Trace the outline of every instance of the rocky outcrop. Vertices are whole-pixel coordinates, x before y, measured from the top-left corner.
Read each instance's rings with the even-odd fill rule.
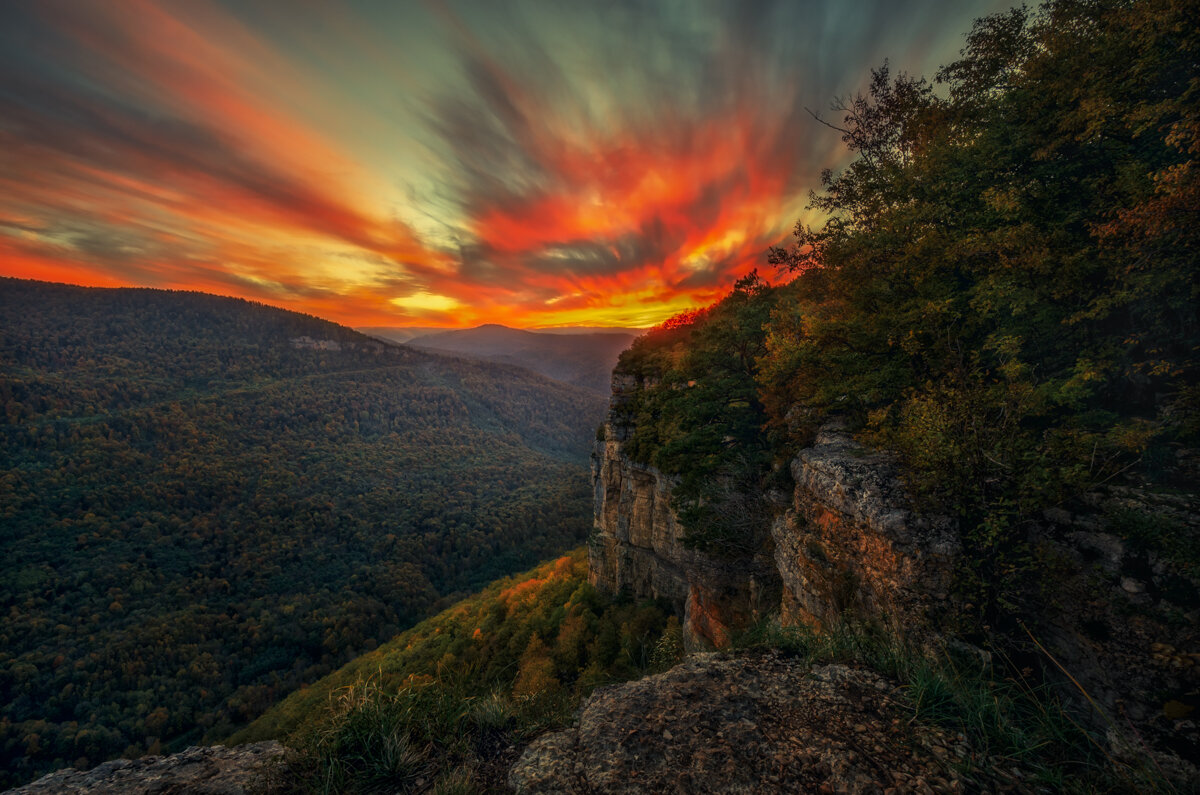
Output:
[[[790,465],[796,486],[788,509],[777,516],[756,551],[733,559],[716,557],[688,548],[670,502],[674,478],[630,459],[623,449],[634,431],[626,406],[642,385],[631,376],[618,372],[613,377],[613,395],[609,416],[593,455],[595,529],[588,548],[592,583],[612,593],[627,591],[640,598],[667,598],[682,616],[688,648],[723,647],[734,633],[768,614],[781,612],[784,623],[824,624],[851,611],[874,617],[889,616],[909,627],[924,627],[945,614],[954,568],[961,547],[953,521],[914,512],[890,457],[862,449],[841,426],[824,427],[813,445],[801,451]]]
[[[629,458],[624,449],[634,430],[627,406],[643,384],[618,370],[613,377],[613,395],[608,417],[593,454],[595,531],[588,545],[592,584],[613,593],[625,591],[642,598],[662,598],[671,602],[682,617],[688,648],[723,647],[734,633],[768,614],[781,612],[785,623],[823,624],[852,610],[875,617],[889,615],[911,627],[927,625],[933,617],[945,614],[956,557],[961,550],[955,526],[949,519],[923,516],[913,511],[893,463],[886,455],[866,451],[839,425],[826,426],[811,447],[801,451],[790,465],[796,485],[789,509],[777,516],[758,550],[734,559],[718,558],[688,548],[671,505],[673,478]]]
[[[955,523],[947,518],[924,516],[914,511],[891,457],[864,449],[840,425],[832,424],[821,430],[812,446],[800,451],[790,464],[795,486],[791,507],[773,523],[774,558],[783,586],[781,613],[784,624],[822,625],[851,614],[889,619],[912,630],[931,626],[947,611],[955,564],[962,550]]]
[[[673,479],[628,457],[623,448],[634,432],[627,406],[642,384],[618,371],[609,417],[593,457],[596,527],[588,549],[592,583],[605,590],[668,599],[683,618],[688,648],[724,647],[733,634],[767,615],[779,614],[782,623],[820,627],[855,616],[901,628],[908,639],[930,647],[958,644],[952,633],[961,609],[954,594],[955,573],[969,562],[955,521],[915,510],[891,456],[859,446],[843,427],[830,423],[789,463],[795,489],[780,505],[760,548],[735,560],[717,559],[688,548],[670,504]],[[1009,617],[1010,635],[994,639],[1007,658],[1061,683],[1060,696],[1077,704],[1078,718],[1111,735],[1114,750],[1131,738],[1186,759],[1200,756],[1200,580],[1187,550],[1200,543],[1200,509],[1194,493],[1156,494],[1152,488],[1109,487],[1073,506],[1049,510],[1043,520],[1024,524],[1037,571],[1020,612]]]
[[[1028,524],[1030,546],[1040,569],[1014,623],[1021,628],[1014,637],[996,638],[1010,659],[1018,657],[1059,685],[1060,697],[1075,704],[1078,717],[1109,736],[1114,751],[1134,740],[1143,755],[1153,746],[1183,759],[1200,758],[1200,738],[1195,719],[1200,703],[1200,600],[1194,576],[1164,556],[1121,539],[1141,533],[1176,534],[1175,546],[1200,542],[1200,508],[1191,497],[1116,486],[1090,495],[1071,511],[1061,508],[1047,511],[1043,521]],[[796,485],[792,504],[773,524],[774,555],[783,587],[782,622],[818,626],[851,615],[890,619],[911,640],[954,641],[949,620],[958,612],[952,592],[955,567],[964,563],[962,543],[953,521],[913,511],[891,457],[863,449],[840,427],[828,426],[790,464]],[[1176,763],[1165,756],[1154,763],[1165,770]],[[1141,522],[1143,529],[1116,526],[1122,522]],[[1185,780],[1193,770],[1174,777]]]
[[[632,461],[623,449],[632,432],[625,405],[641,385],[632,377],[618,372],[613,375],[613,395],[608,416],[592,456],[595,527],[589,542],[589,566],[591,583],[611,593],[627,592],[636,597],[668,600],[683,619],[685,647],[691,650],[726,646],[733,633],[778,608],[779,586],[773,562],[766,550],[734,559],[714,557],[684,546],[682,530],[670,506],[673,479],[652,467]]]
[[[868,671],[837,665],[814,666],[771,654],[738,656],[697,654],[664,674],[597,691],[587,702],[573,728],[543,736],[529,746],[510,772],[509,783],[520,793],[637,793],[660,792],[723,793],[802,792],[876,793],[890,792],[941,793],[989,790],[995,792],[1020,789],[1019,774],[999,774],[961,738],[912,721],[898,686]],[[968,766],[976,772],[970,780],[959,771]]]
[[[342,345],[338,341],[329,339],[316,340],[306,335],[298,337],[290,338],[290,343],[293,348],[300,349],[338,351],[342,350]]]
[[[232,747],[192,747],[180,753],[167,756],[149,756],[133,760],[120,759],[107,762],[87,771],[78,771],[73,768],[59,770],[27,785],[9,791],[3,795],[66,795],[74,793],[92,795],[236,795],[261,791],[273,765],[283,760],[286,750],[277,742],[272,741]]]

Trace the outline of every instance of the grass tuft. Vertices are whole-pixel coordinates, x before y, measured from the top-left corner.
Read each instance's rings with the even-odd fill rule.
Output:
[[[1163,775],[1150,764],[1115,760],[1107,751],[1104,743],[1078,723],[1064,703],[1048,684],[1033,681],[1029,669],[1019,670],[1000,654],[987,663],[988,656],[949,648],[918,648],[895,631],[859,624],[839,624],[818,632],[807,626],[783,627],[775,617],[753,627],[735,641],[736,648],[773,648],[815,664],[838,663],[862,665],[901,683],[914,719],[966,737],[974,753],[962,771],[968,777],[975,773],[1020,770],[1027,783],[1061,793],[1176,792]]]

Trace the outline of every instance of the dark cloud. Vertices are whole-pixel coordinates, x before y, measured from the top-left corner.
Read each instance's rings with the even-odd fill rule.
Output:
[[[999,3],[778,0],[580,3],[463,1],[412,5],[353,0],[350,5],[129,0],[117,5],[47,1],[0,4],[0,243],[44,262],[58,259],[136,283],[188,283],[324,307],[343,293],[368,312],[387,312],[390,299],[422,292],[449,296],[484,311],[534,317],[548,306],[604,308],[615,323],[622,303],[660,302],[661,312],[713,297],[788,234],[822,168],[837,167],[846,155],[837,136],[808,114],[865,85],[869,68],[890,57],[897,70],[928,72],[954,51],[972,16],[1001,7]],[[396,187],[393,196],[356,192],[373,178]],[[289,250],[292,233],[306,242]]]
[[[303,183],[252,159],[240,150],[236,141],[220,131],[177,118],[165,117],[82,88],[27,79],[18,74],[0,73],[0,114],[6,121],[0,140],[9,152],[19,152],[29,165],[88,169],[85,178],[96,179],[96,172],[138,177],[154,184],[165,180],[202,181],[218,186],[219,190],[256,202],[283,217],[363,246],[370,246],[369,223]]]

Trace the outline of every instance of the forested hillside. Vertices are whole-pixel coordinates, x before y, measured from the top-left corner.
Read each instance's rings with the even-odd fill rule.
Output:
[[[580,699],[596,687],[674,665],[682,651],[678,621],[653,602],[637,604],[601,594],[588,584],[586,554],[580,551],[496,583],[284,700],[231,740],[236,743],[277,737],[302,752],[282,792],[327,792],[384,790],[454,792],[496,791],[504,787],[508,767],[516,758],[515,749],[541,730],[566,722]]]
[[[1200,155],[1200,15],[1194,2],[1051,1],[1036,12],[1018,9],[978,21],[959,60],[941,69],[935,81],[876,70],[868,94],[838,103],[828,120],[857,157],[842,173],[826,173],[812,206],[829,219],[817,228],[798,224],[795,244],[770,255],[786,283],[773,288],[752,274],[720,305],[673,320],[634,343],[619,367],[648,384],[628,408],[637,426],[630,454],[682,478],[675,504],[696,546],[735,554],[744,540],[745,494],[766,491],[784,472],[778,466],[823,423],[839,417],[866,442],[897,452],[924,507],[958,519],[974,554],[957,582],[969,627],[995,627],[1036,592],[1035,581],[1047,574],[1026,538],[1030,522],[1106,483],[1194,493],[1200,428],[1200,192],[1195,159]],[[1195,572],[1195,538],[1132,512],[1109,520],[1127,542]]]
[[[303,682],[310,682],[426,615],[444,597],[460,594],[579,543],[590,523],[585,459],[603,400],[519,369],[449,359],[384,344],[325,321],[232,299],[150,290],[99,290],[3,279],[0,284],[1,513],[4,555],[0,563],[0,733],[5,785],[62,764],[84,765],[226,735]]]
[[[811,204],[817,224],[798,223],[793,245],[772,251],[775,287],[753,273],[713,307],[676,317],[633,343],[620,360],[606,465],[632,479],[619,455],[678,478],[671,497],[686,542],[736,571],[771,553],[784,586],[781,614],[790,621],[880,625],[910,639],[924,632],[987,650],[987,673],[1035,697],[1005,713],[1050,715],[1064,703],[1068,722],[1091,734],[1019,732],[1012,746],[1053,792],[1194,792],[1200,777],[1180,761],[1199,759],[1200,668],[1195,665],[1200,588],[1200,117],[1200,5],[1159,0],[1055,0],[1034,11],[1018,9],[978,21],[959,59],[940,70],[936,82],[877,69],[866,95],[847,99],[824,116],[856,156],[845,170],[825,174]],[[623,571],[619,563],[642,551],[613,532],[595,547],[609,583],[651,578],[680,559],[657,549]],[[968,737],[1007,686],[996,682],[983,702],[964,710]],[[741,605],[726,595],[697,611],[697,589],[689,582],[689,614],[709,616]],[[928,601],[928,620],[904,612],[912,594]],[[920,566],[941,557],[947,564],[941,573]]]

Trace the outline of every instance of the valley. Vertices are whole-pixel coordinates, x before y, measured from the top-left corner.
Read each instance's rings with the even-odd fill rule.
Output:
[[[216,56],[215,72],[162,54],[194,90],[177,103],[154,102],[128,63],[85,81],[32,45],[76,33],[21,12],[6,42],[56,94],[0,85],[0,104],[21,112],[0,134],[47,158],[70,190],[56,204],[30,171],[30,204],[0,207],[0,250],[26,275],[72,273],[107,284],[213,285],[362,324],[361,332],[306,314],[199,292],[0,279],[0,778],[22,795],[192,793],[198,780],[257,795],[670,792],[1043,793],[1200,793],[1200,122],[1200,11],[1176,0],[1046,0],[1038,8],[987,6],[963,39],[952,42],[916,11],[830,14],[807,52],[794,3],[651,11],[639,5],[614,29],[563,5],[563,32],[604,33],[593,52],[540,17],[375,17],[394,34],[452,35],[428,53],[452,75],[419,136],[367,141],[380,127],[327,105],[343,137],[401,192],[360,184],[317,128],[252,112],[253,85],[295,85],[295,73],[219,48],[231,29],[257,54],[272,33],[344,35],[341,54],[297,48],[312,74],[357,57],[366,31],[305,13],[292,29],[273,17],[156,19]],[[824,45],[868,26],[910,38],[909,58],[864,70],[859,49]],[[148,31],[89,6],[121,52]],[[832,52],[852,54],[858,93],[838,94]],[[212,112],[259,144],[182,124]],[[608,63],[618,98],[566,67]],[[446,145],[433,172],[401,174],[406,155],[436,153]],[[655,327],[513,329],[493,321],[540,326],[572,321]],[[936,45],[951,47],[935,72],[911,71]],[[807,90],[833,98],[830,116],[799,103]],[[254,169],[280,139],[278,171]],[[242,85],[230,109],[206,101]]]
[[[619,355],[640,334],[642,330],[561,329],[556,332],[537,332],[517,329],[495,324],[487,324],[476,328],[448,330],[415,329],[376,329],[374,336],[399,342],[418,349],[464,356],[523,367],[557,380],[603,395],[608,395],[611,373]]]
[[[590,526],[585,458],[604,400],[510,366],[495,366],[391,346],[314,318],[215,296],[147,290],[97,290],[4,279],[0,284],[3,467],[0,482],[5,554],[0,570],[0,601],[6,614],[0,653],[0,743],[9,784],[51,767],[170,749],[226,735],[297,686],[386,640],[446,601],[577,544]]]

